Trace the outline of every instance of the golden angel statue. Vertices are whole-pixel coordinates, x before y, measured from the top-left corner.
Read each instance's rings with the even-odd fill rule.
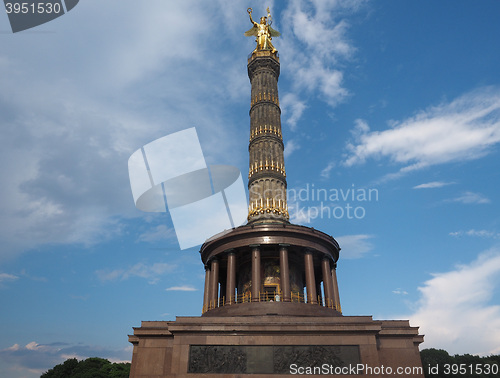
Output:
[[[248,8],[247,11],[250,17],[250,21],[253,23],[253,27],[243,34],[246,36],[256,36],[257,48],[253,51],[255,52],[259,50],[271,50],[272,53],[276,53],[276,48],[271,44],[272,37],[279,37],[280,33],[271,27],[272,21],[270,13],[269,8],[267,8],[267,17],[260,17],[260,23],[255,22],[252,18],[252,8]]]

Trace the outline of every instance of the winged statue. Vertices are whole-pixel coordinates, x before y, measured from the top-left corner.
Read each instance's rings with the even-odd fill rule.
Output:
[[[260,23],[255,22],[252,17],[252,8],[248,8],[247,11],[253,26],[252,28],[244,33],[245,36],[255,36],[256,38],[257,46],[254,52],[261,50],[271,50],[272,54],[278,52],[271,42],[272,37],[279,37],[280,33],[271,27],[272,21],[271,15],[268,7],[267,10],[267,17],[260,17]]]

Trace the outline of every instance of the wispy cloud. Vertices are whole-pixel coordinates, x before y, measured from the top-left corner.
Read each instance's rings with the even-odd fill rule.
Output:
[[[491,200],[483,195],[479,193],[469,192],[464,192],[461,196],[451,199],[450,199],[445,202],[457,202],[465,204],[487,204],[491,202]]]
[[[299,201],[288,201],[288,208],[290,217],[290,221],[295,224],[307,224],[311,223],[311,215],[309,210],[310,209],[301,207],[301,205]]]
[[[165,289],[167,291],[196,291],[199,290],[191,286],[187,286],[187,285],[185,286],[176,286]]]
[[[392,291],[394,294],[401,295],[408,295],[408,292],[400,288],[398,288]]]
[[[297,131],[297,124],[307,106],[306,107],[305,101],[299,99],[297,95],[293,93],[286,93],[280,101],[280,106],[282,110],[282,117],[285,122],[289,126],[292,131]]]
[[[455,184],[454,182],[432,181],[434,182],[430,182],[418,185],[413,187],[413,189],[426,189],[439,188],[450,185]]]
[[[153,227],[152,228],[138,236],[138,240],[144,242],[154,242],[172,239],[175,240],[176,237],[175,230],[170,228],[163,224]]]
[[[500,348],[498,342],[500,338],[500,305],[491,303],[492,296],[500,287],[500,250],[493,249],[482,254],[474,261],[469,264],[456,266],[454,270],[442,273],[436,273],[418,289],[421,296],[415,312],[409,316],[413,324],[420,326],[421,333],[425,334],[425,344],[427,348],[441,348],[453,353],[465,353],[487,355],[500,353]]]
[[[455,237],[470,236],[475,237],[488,238],[499,239],[500,237],[500,233],[486,230],[481,230],[469,229],[471,230],[464,231],[460,231],[450,232],[449,235]]]
[[[366,234],[360,234],[356,235],[347,235],[334,238],[338,241],[341,248],[341,257],[344,259],[356,259],[361,258],[369,252],[373,250],[374,246],[370,241],[375,236]]]
[[[20,278],[19,277],[11,274],[4,273],[0,273],[0,284],[4,283],[5,282],[11,282],[16,280]]]
[[[150,284],[155,284],[159,282],[160,277],[166,273],[174,271],[176,267],[176,265],[164,263],[154,263],[152,264],[138,263],[126,269],[104,270],[97,270],[95,273],[100,281],[107,282],[105,281],[126,280],[133,277],[138,277],[147,279]]]
[[[321,172],[320,176],[326,179],[330,177],[331,170],[336,166],[336,163],[334,162],[330,162]]]
[[[422,111],[415,116],[399,122],[393,122],[390,129],[382,131],[370,131],[368,127],[357,130],[357,136],[353,142],[348,144],[344,164],[350,166],[363,163],[369,159],[389,158],[393,162],[405,166],[399,171],[402,173],[421,168],[444,163],[475,159],[488,154],[493,146],[500,142],[500,88],[488,87],[468,93],[450,102]]]
[[[300,145],[295,141],[291,139],[287,141],[287,142],[284,149],[284,157],[287,158],[295,151],[299,149],[300,149]]]
[[[282,37],[279,44],[279,49],[284,55],[295,57],[284,68],[284,74],[293,76],[293,87],[291,92],[284,95],[282,101],[284,108],[284,120],[292,130],[297,130],[297,124],[307,106],[308,99],[317,94],[318,98],[326,102],[331,106],[335,106],[349,96],[349,92],[343,85],[343,73],[340,68],[339,61],[351,59],[356,49],[347,36],[349,28],[349,16],[360,10],[365,1],[348,1],[344,2],[291,0],[287,5],[280,18],[288,21],[282,24]]]

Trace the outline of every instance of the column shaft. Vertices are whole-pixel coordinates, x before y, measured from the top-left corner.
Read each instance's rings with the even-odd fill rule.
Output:
[[[207,266],[205,266],[205,270],[206,272],[205,277],[204,296],[203,309],[202,313],[208,310],[209,306],[210,285],[210,268]]]
[[[235,301],[235,296],[236,274],[236,256],[234,252],[228,253],[227,267],[226,290],[226,304],[233,304]]]
[[[291,298],[290,281],[289,271],[288,248],[285,246],[280,246],[280,280],[282,295],[282,300],[286,302],[290,302]]]
[[[313,257],[312,253],[308,251],[304,255],[305,274],[306,278],[307,297],[307,302],[313,304],[317,303],[316,292],[316,287],[314,271]]]
[[[258,302],[260,299],[261,274],[260,247],[252,247],[252,285],[251,289],[252,297],[252,302]]]
[[[341,308],[340,301],[338,284],[337,279],[336,271],[336,267],[334,267],[331,271],[332,278],[333,284],[333,292],[335,304],[337,311],[341,312]]]
[[[333,283],[330,265],[328,257],[322,260],[322,266],[323,286],[324,290],[325,302],[326,307],[334,308],[333,307],[334,300],[333,295]]]
[[[218,278],[219,274],[219,262],[217,259],[213,259],[211,263],[211,272],[210,276],[211,280],[210,289],[210,303],[209,308],[214,308],[218,307],[218,290],[219,282]]]

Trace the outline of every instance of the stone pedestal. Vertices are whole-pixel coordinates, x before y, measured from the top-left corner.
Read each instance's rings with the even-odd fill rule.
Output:
[[[424,338],[418,334],[418,328],[410,326],[408,321],[378,321],[369,316],[305,316],[264,315],[260,316],[227,316],[177,317],[177,321],[146,321],[129,336],[129,340],[134,346],[130,378],[197,377],[251,377],[256,378],[298,375],[341,377],[353,373],[368,377],[381,377],[398,375],[408,377],[424,377],[418,347]],[[284,312],[279,307],[290,305],[315,306],[311,304],[301,304],[268,302],[261,304],[269,314]],[[398,369],[407,369],[400,374]]]

